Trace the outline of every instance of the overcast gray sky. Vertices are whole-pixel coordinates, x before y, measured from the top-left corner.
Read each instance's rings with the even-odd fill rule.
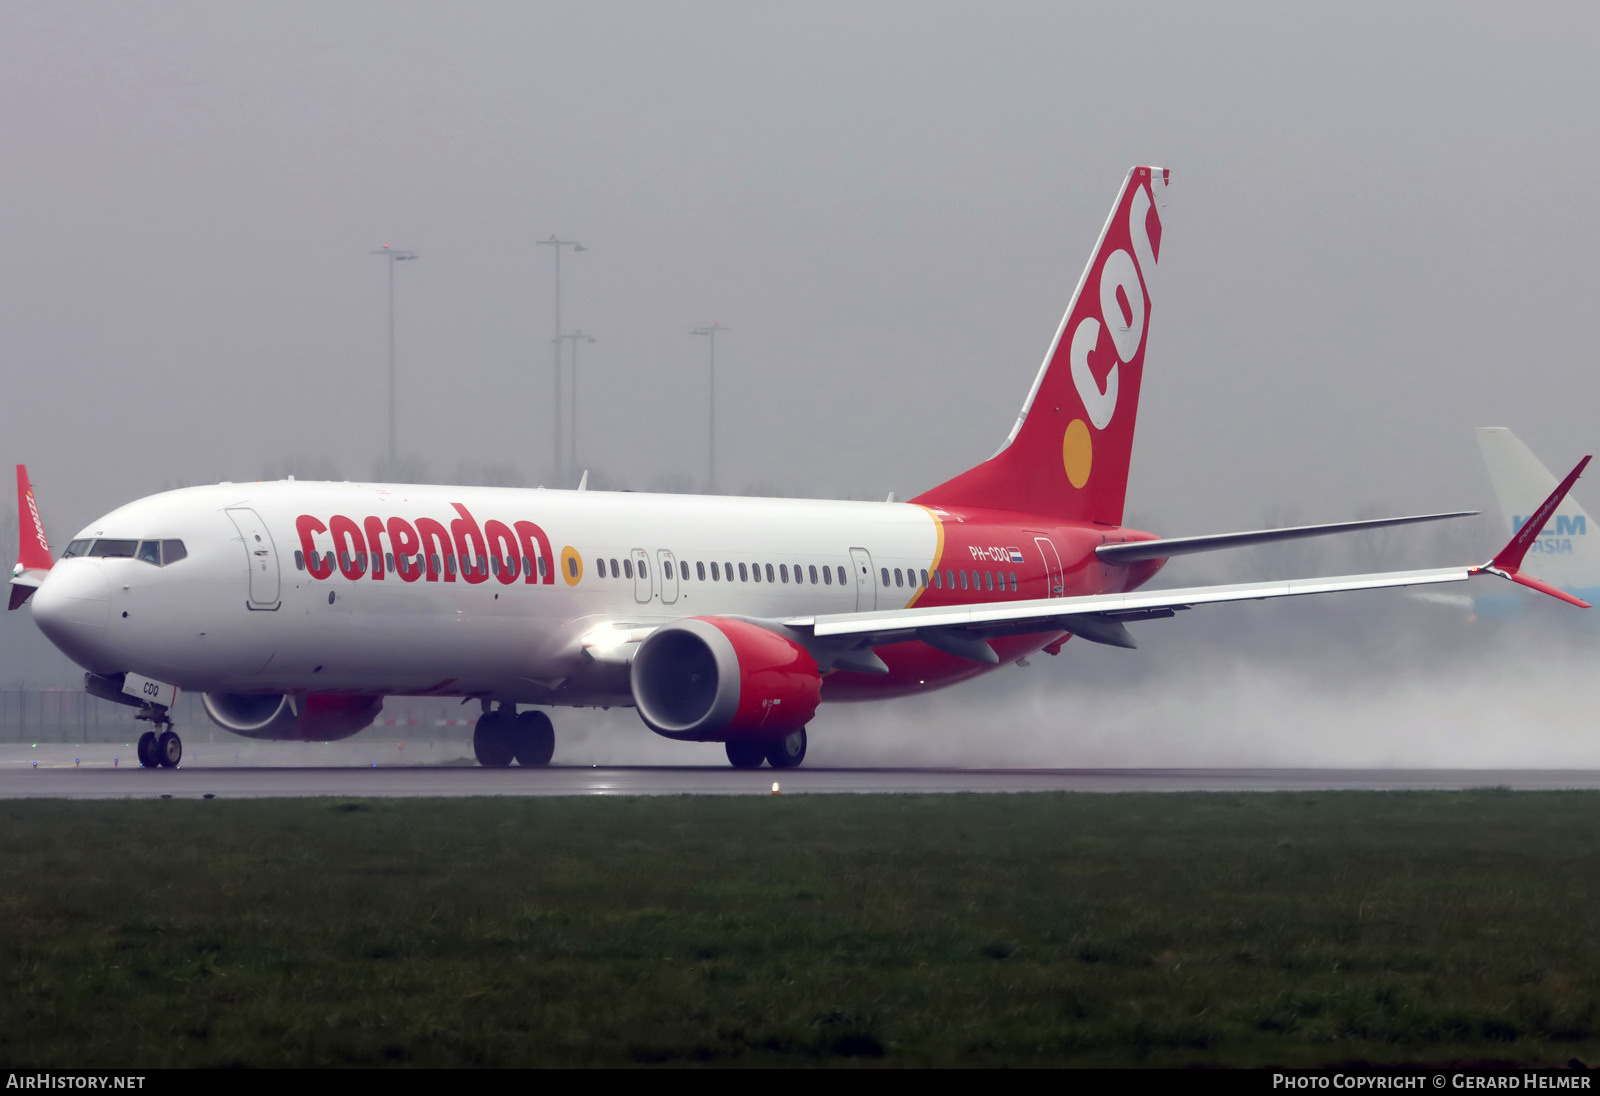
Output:
[[[534,242],[557,232],[590,248],[564,260],[566,320],[600,339],[582,350],[581,462],[633,486],[704,475],[706,346],[689,328],[717,320],[724,485],[820,495],[905,497],[989,455],[1009,429],[1126,168],[1140,162],[1173,169],[1129,507],[1173,534],[1247,526],[1272,513],[1329,521],[1377,506],[1404,511],[1489,503],[1469,428],[1509,424],[1555,467],[1594,447],[1595,73],[1600,10],[1591,5],[624,4],[158,3],[0,4],[0,364],[0,432],[7,461],[27,461],[56,539],[123,501],[176,483],[249,478],[292,465],[369,478],[385,446],[385,280],[369,250],[389,241],[423,256],[398,270],[401,450],[439,478],[512,464],[530,484],[550,477],[551,253]]]

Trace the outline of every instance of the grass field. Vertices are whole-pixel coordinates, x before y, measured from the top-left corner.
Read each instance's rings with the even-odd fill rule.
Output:
[[[1496,1060],[1553,1064],[1600,1056],[1600,794],[1378,793],[278,801],[0,802],[0,1061],[9,1066],[816,1064],[933,1065],[1154,1065]]]

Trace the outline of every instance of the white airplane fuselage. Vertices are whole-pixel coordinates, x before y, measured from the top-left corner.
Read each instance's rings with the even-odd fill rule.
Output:
[[[46,635],[88,670],[106,674],[131,672],[202,692],[416,694],[487,697],[507,702],[601,705],[631,704],[626,667],[598,660],[585,652],[584,640],[698,615],[780,621],[794,616],[1097,593],[1145,580],[1156,567],[1106,567],[1085,558],[1082,530],[998,528],[983,515],[953,515],[914,504],[285,481],[188,488],[135,501],[91,523],[73,541],[180,541],[186,558],[161,566],[133,557],[74,556],[59,561],[31,603]],[[824,689],[824,696],[896,695],[967,678],[992,668],[923,648],[920,658],[888,675],[846,674],[853,688]],[[401,553],[421,564],[397,568],[395,541],[431,518],[449,539]],[[1005,644],[1010,661],[1061,637],[1054,631]],[[518,524],[535,526],[543,538],[515,536]],[[511,532],[488,544],[489,527]],[[344,518],[342,537],[327,528]]]

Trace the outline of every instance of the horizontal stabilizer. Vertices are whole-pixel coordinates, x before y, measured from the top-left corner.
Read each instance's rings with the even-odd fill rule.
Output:
[[[1478,510],[1365,520],[1254,531],[1185,537],[1102,545],[1095,549],[1097,557],[1107,563],[1127,563],[1144,560],[1165,559],[1179,555],[1250,546],[1349,532],[1353,532],[1476,515]]]

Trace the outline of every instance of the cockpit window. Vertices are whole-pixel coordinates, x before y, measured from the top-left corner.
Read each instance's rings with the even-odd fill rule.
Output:
[[[186,558],[187,553],[183,542],[178,540],[147,540],[99,539],[86,538],[70,542],[61,559],[86,556],[105,558],[134,558],[158,566],[170,565]]]
[[[94,544],[88,554],[93,557],[112,558],[122,558],[134,556],[138,542],[134,540],[108,539],[99,539]]]

